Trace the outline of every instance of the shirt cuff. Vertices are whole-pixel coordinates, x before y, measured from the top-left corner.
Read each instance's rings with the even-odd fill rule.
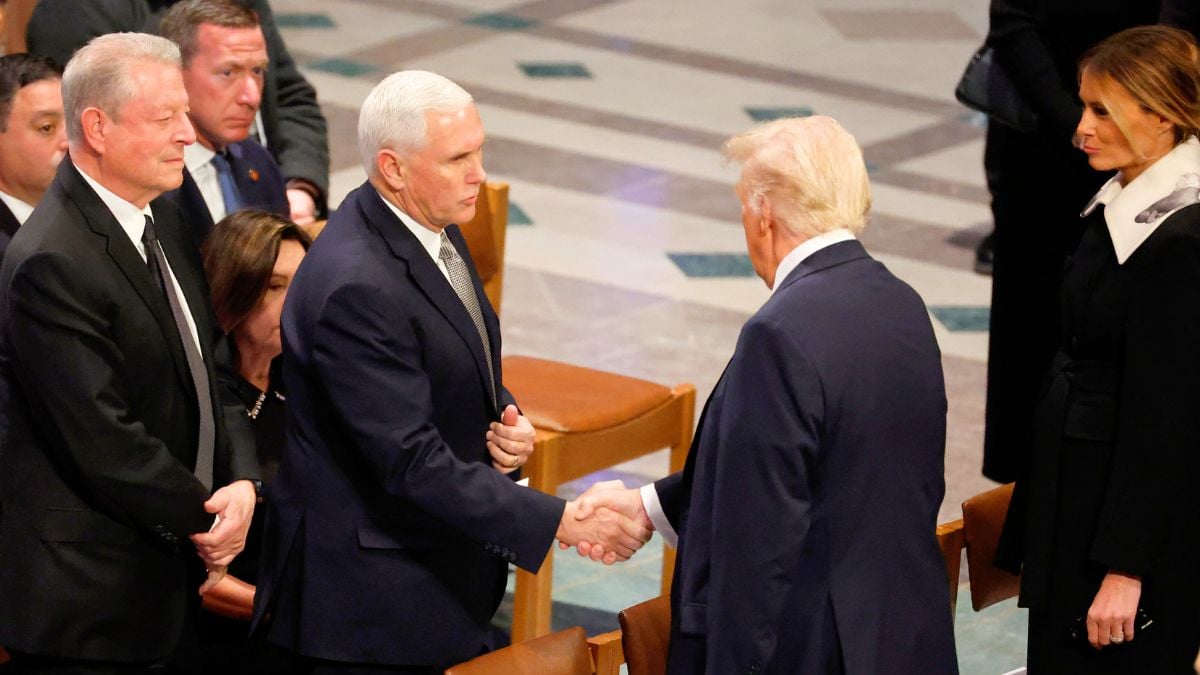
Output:
[[[665,543],[673,548],[677,547],[678,536],[662,509],[657,492],[652,482],[639,488],[643,507],[655,529],[663,539]]]

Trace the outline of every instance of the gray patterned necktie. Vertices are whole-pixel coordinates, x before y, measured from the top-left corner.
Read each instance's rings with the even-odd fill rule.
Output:
[[[490,389],[493,405],[496,405],[496,398],[491,346],[488,338],[478,297],[476,295],[466,263],[460,256],[444,231],[440,235],[440,244],[439,257],[446,267],[451,285],[468,312],[476,328],[482,343],[488,371]]]
[[[157,283],[167,299],[181,342],[199,406],[199,426],[197,455],[194,473],[204,486],[211,490],[213,482],[215,439],[215,424],[207,371],[201,355],[194,341],[178,295],[179,291],[173,282],[163,251],[159,243],[151,218],[146,216],[142,241],[146,248],[147,264]]]

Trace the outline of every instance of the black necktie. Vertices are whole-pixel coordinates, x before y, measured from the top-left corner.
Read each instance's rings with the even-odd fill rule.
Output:
[[[179,291],[172,280],[165,256],[157,238],[151,216],[146,216],[142,240],[146,250],[147,265],[166,297],[184,350],[199,407],[199,429],[196,461],[194,474],[207,488],[212,489],[215,442],[215,425],[210,394],[208,373],[201,355],[193,338],[179,298]]]

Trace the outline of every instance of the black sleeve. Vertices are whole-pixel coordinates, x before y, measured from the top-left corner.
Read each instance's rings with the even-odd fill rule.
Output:
[[[1072,92],[1064,87],[1051,51],[1045,40],[1043,21],[1043,0],[992,0],[990,8],[990,27],[988,41],[995,50],[997,58],[1014,83],[1022,97],[1038,115],[1042,129],[1056,139],[1070,143],[1083,109]]]
[[[30,53],[50,57],[64,67],[75,51],[97,36],[115,32],[144,30],[151,13],[145,0],[89,0],[82,2],[75,0],[40,0],[34,10],[27,28],[27,48]]]
[[[270,74],[264,92],[263,114],[269,148],[279,163],[285,179],[301,179],[309,182],[320,190],[320,196],[316,199],[319,213],[324,213],[329,184],[329,157],[326,121],[317,101],[316,91],[300,72],[275,24],[272,12],[266,0],[256,0],[255,6],[267,44],[270,61]]]

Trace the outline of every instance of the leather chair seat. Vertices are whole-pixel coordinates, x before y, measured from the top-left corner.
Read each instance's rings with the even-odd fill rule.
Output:
[[[666,386],[639,379],[550,360],[521,356],[514,356],[503,359],[504,383],[522,405],[522,411],[536,428],[563,433],[578,433],[605,429],[636,418],[666,403],[672,397],[672,390]]]

